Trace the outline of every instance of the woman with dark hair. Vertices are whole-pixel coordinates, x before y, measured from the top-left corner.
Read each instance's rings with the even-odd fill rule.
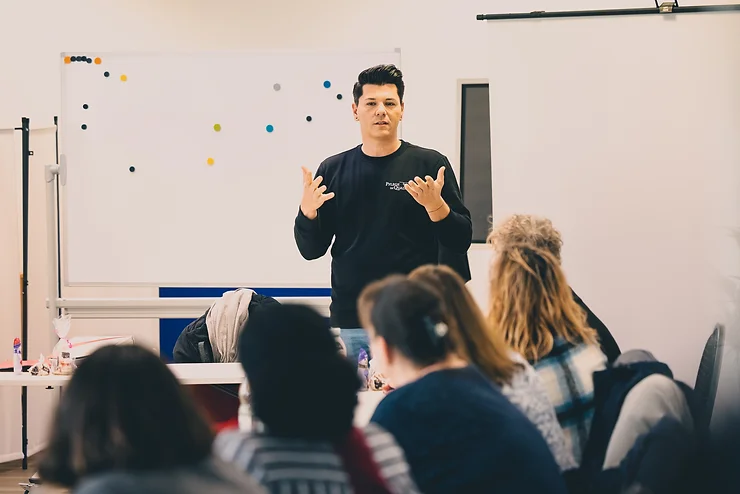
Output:
[[[353,425],[361,382],[356,367],[337,351],[335,338],[326,319],[309,307],[297,305],[274,305],[250,316],[240,337],[239,355],[246,374],[251,407],[259,432],[236,431],[224,432],[216,438],[215,452],[222,458],[249,473],[272,493],[349,493],[358,494],[417,493],[403,453],[390,434],[373,423],[361,431]]]
[[[559,468],[539,431],[501,392],[490,379],[455,353],[449,330],[452,322],[443,309],[442,302],[434,292],[418,281],[393,278],[367,288],[376,292],[369,320],[362,321],[370,336],[371,347],[379,368],[397,388],[382,399],[371,420],[392,433],[405,452],[413,475],[420,489],[427,494],[445,493],[488,494],[566,493],[566,489]]]
[[[211,456],[212,434],[208,426],[171,372],[158,356],[139,346],[104,346],[82,361],[66,386],[52,423],[49,446],[40,463],[39,473],[43,482],[73,489],[76,494],[137,493],[263,493],[262,489],[248,476],[229,465]]]

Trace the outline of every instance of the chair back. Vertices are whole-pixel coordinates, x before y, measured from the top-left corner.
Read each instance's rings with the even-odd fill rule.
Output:
[[[705,345],[698,371],[694,392],[697,408],[696,426],[700,437],[707,440],[717,392],[725,337],[725,327],[721,324],[717,324]]]

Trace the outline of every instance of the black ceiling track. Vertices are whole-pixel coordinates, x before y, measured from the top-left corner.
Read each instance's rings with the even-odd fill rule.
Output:
[[[655,0],[655,7],[643,8],[593,10],[571,11],[536,11],[525,13],[483,14],[478,14],[475,19],[484,21],[493,20],[537,19],[556,18],[595,17],[649,15],[665,15],[689,13],[700,13],[719,12],[740,11],[740,4],[692,6],[679,6],[678,1],[659,3]]]

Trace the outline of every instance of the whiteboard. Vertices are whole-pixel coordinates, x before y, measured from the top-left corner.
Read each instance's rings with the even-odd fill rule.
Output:
[[[67,157],[68,175],[64,193],[64,256],[66,285],[100,285],[329,287],[330,255],[308,262],[300,256],[293,237],[293,223],[299,207],[302,189],[301,165],[315,171],[322,160],[360,144],[360,130],[351,113],[352,88],[360,71],[377,64],[392,63],[400,67],[399,50],[375,53],[214,53],[182,54],[64,53],[61,60],[62,100],[60,152]]]
[[[661,355],[687,376],[696,375],[694,361],[716,322],[727,320],[717,302],[725,297],[715,293],[720,285],[730,283],[740,261],[740,249],[731,232],[740,226],[740,13],[689,14],[498,21],[488,22],[491,133],[494,216],[497,223],[513,212],[546,215],[562,233],[564,270],[576,291],[612,331],[622,348],[665,348],[665,341],[675,341],[675,346]]]

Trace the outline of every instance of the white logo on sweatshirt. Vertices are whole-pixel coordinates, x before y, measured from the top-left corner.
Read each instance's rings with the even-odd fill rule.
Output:
[[[398,191],[402,191],[406,190],[404,188],[405,182],[386,182],[385,185],[391,190]]]

